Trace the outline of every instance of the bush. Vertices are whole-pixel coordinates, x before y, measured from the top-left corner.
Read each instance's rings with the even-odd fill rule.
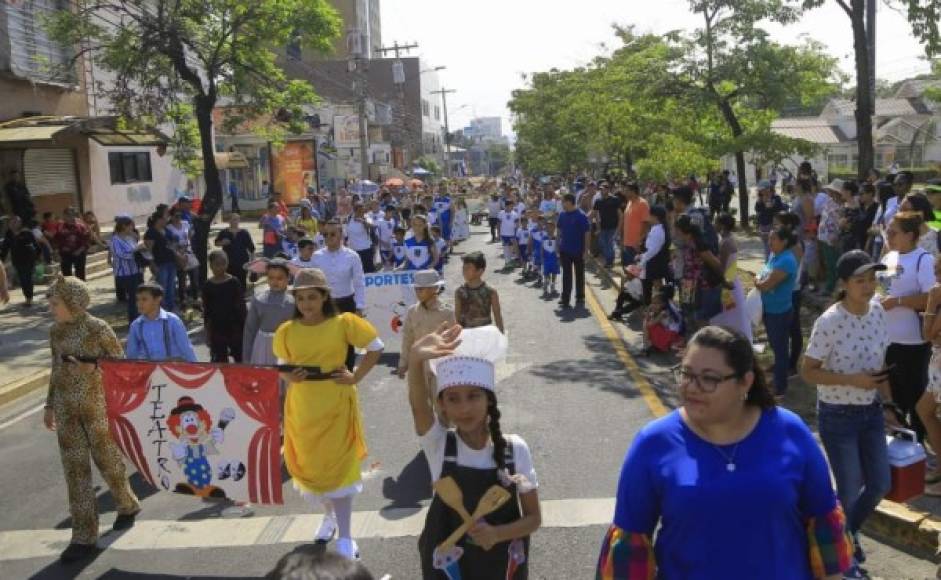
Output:
[[[936,167],[920,167],[912,168],[902,167],[900,171],[911,171],[914,175],[914,181],[917,183],[922,183],[934,178],[941,176],[941,171]],[[834,166],[828,170],[829,179],[856,180],[858,177],[856,171],[848,167],[844,167]],[[885,171],[880,169],[880,172],[885,175]]]

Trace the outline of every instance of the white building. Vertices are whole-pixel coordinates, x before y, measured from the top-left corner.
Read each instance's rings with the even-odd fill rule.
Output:
[[[900,86],[894,97],[876,99],[876,112],[873,118],[873,133],[875,148],[875,166],[883,170],[897,162],[902,169],[933,166],[941,162],[941,104],[926,99],[923,94],[927,86],[941,86],[941,81],[907,81]],[[817,117],[780,118],[774,121],[772,127],[776,133],[792,138],[805,140],[818,145],[818,153],[810,160],[821,179],[826,178],[830,171],[856,172],[858,160],[855,114],[855,102],[844,99],[832,99]],[[797,166],[806,159],[802,156],[795,156],[780,164],[795,174]],[[747,177],[750,183],[755,179],[755,166],[751,163],[752,156],[748,155]],[[723,168],[735,171],[735,157],[729,156],[723,159]],[[762,175],[768,175],[771,169],[767,163],[762,169]]]

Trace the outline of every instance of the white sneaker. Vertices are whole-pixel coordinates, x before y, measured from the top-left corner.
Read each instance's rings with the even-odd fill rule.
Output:
[[[314,542],[324,544],[330,542],[333,538],[337,530],[337,524],[335,514],[331,512],[324,515],[322,522],[315,535]]]
[[[354,540],[347,538],[341,538],[337,540],[335,547],[338,554],[346,559],[356,561],[360,560],[360,555],[358,547]]]

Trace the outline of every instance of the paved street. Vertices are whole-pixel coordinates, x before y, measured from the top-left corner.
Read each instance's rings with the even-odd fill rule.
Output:
[[[660,400],[645,384],[634,381],[624,363],[635,364],[610,336],[632,343],[639,338],[623,324],[616,329],[593,315],[612,307],[614,296],[595,276],[588,276],[594,293],[588,308],[559,317],[555,301],[541,301],[538,291],[520,283],[515,274],[499,274],[498,246],[488,244],[481,228],[458,251],[483,250],[492,262],[488,281],[500,291],[510,340],[510,355],[498,372],[503,431],[522,434],[531,446],[540,483],[545,525],[533,538],[531,577],[551,579],[592,578],[599,544],[613,509],[613,497],[623,455],[634,433],[651,418]],[[131,480],[144,505],[137,527],[120,537],[106,534],[101,543],[111,547],[82,569],[61,567],[55,558],[68,542],[66,494],[54,436],[41,428],[39,414],[29,414],[41,400],[39,393],[0,412],[0,502],[0,578],[193,578],[260,577],[282,556],[294,550],[311,549],[308,542],[320,520],[285,481],[285,506],[256,508],[252,518],[222,519],[217,505],[152,491],[135,474]],[[396,580],[420,578],[416,542],[431,493],[428,472],[411,426],[404,382],[390,374],[397,357],[389,354],[359,389],[371,455],[364,463],[365,491],[355,502],[354,531],[367,565],[378,577],[388,572]],[[897,579],[934,578],[934,565],[866,538],[870,570],[874,577]],[[662,395],[669,395],[665,370],[670,360],[641,361],[643,374]],[[112,499],[103,487],[99,487],[103,526],[109,528],[114,517]],[[459,255],[447,267],[450,297],[461,276]],[[198,355],[205,360],[208,351],[200,345]]]

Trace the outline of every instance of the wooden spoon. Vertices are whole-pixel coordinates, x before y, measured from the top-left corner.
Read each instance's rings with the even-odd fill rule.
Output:
[[[510,500],[512,496],[509,491],[495,484],[482,496],[471,518],[459,527],[443,542],[438,546],[438,550],[443,553],[451,549],[466,533],[472,526],[476,522],[485,516],[497,510]]]
[[[463,494],[456,482],[452,477],[448,476],[438,480],[433,486],[435,491],[441,498],[444,503],[456,511],[465,522],[472,521],[471,516],[467,511],[463,503]]]

